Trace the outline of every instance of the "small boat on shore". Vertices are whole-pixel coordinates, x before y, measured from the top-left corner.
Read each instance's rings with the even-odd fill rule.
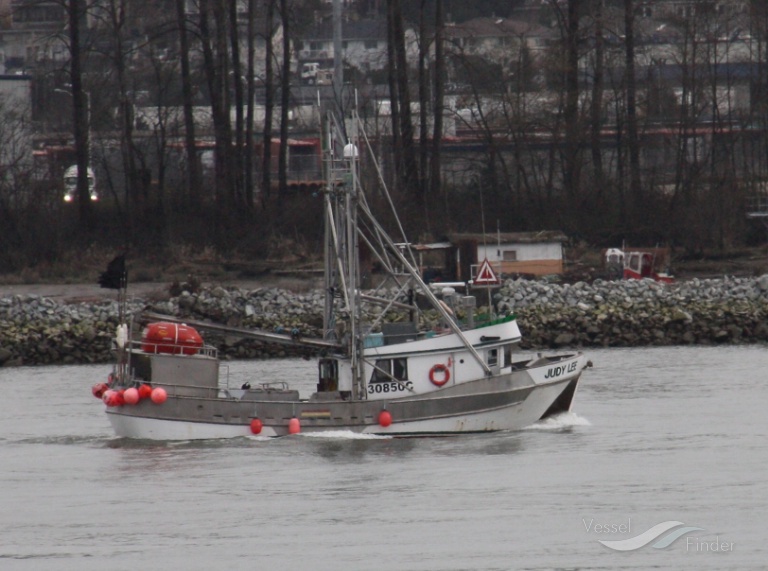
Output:
[[[358,433],[404,436],[441,435],[520,429],[547,417],[571,409],[582,372],[590,363],[580,351],[523,357],[517,350],[522,336],[514,315],[475,316],[476,298],[446,290],[441,300],[423,281],[404,235],[395,242],[375,215],[361,183],[361,146],[371,148],[355,117],[349,127],[350,137],[346,140],[330,115],[327,121],[327,184],[324,190],[325,234],[324,310],[323,338],[306,338],[298,329],[282,333],[245,330],[159,315],[121,316],[114,344],[116,361],[108,383],[95,385],[92,392],[106,403],[106,412],[117,437],[163,440],[215,439],[259,435],[272,437],[298,433],[346,430]],[[271,342],[304,347],[317,355],[316,391],[306,397],[279,378],[262,378],[256,371],[250,381],[230,387],[215,348],[205,344],[197,330],[217,330]],[[386,273],[378,288],[362,290],[359,250],[362,242]],[[125,297],[124,267],[118,268],[123,278],[102,280],[119,286],[119,296]],[[140,319],[154,321],[140,328]]]

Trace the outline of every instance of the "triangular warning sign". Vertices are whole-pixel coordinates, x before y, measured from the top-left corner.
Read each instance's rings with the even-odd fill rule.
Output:
[[[486,257],[482,263],[473,282],[476,285],[498,285],[500,282],[489,262]]]

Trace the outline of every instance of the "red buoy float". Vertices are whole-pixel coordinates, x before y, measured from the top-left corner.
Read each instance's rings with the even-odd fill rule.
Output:
[[[98,383],[92,386],[92,393],[94,397],[101,399],[105,391],[108,390],[108,385],[105,383]]]
[[[139,386],[138,390],[139,398],[143,400],[151,397],[152,389],[151,385],[143,384]]]
[[[445,385],[450,379],[450,371],[448,367],[444,364],[438,363],[431,368],[429,374],[429,378],[432,383],[436,386],[441,387]],[[438,378],[438,375],[442,377],[443,378]]]
[[[392,422],[392,417],[390,412],[386,410],[382,410],[378,416],[378,421],[379,425],[385,428],[390,426]]]
[[[111,389],[107,389],[102,395],[102,401],[108,406],[113,406],[115,405],[111,404],[113,394],[117,394],[115,393],[117,392]]]
[[[294,417],[295,418],[291,418],[288,424],[288,430],[289,434],[296,434],[300,432],[301,428],[299,419]]]
[[[167,399],[167,392],[161,387],[157,387],[151,390],[151,399],[153,403],[158,404],[163,404]]]
[[[147,353],[158,353],[192,355],[196,354],[203,345],[203,340],[199,333],[193,328],[184,324],[179,324],[166,322],[151,323],[142,331],[142,350]]]
[[[103,402],[109,407],[121,406],[124,402],[123,395],[118,391],[110,389],[106,390],[102,397]]]
[[[126,389],[123,395],[124,400],[125,404],[134,405],[138,403],[140,399],[139,392],[136,388],[132,387]]]
[[[252,433],[256,435],[261,433],[263,427],[263,423],[257,418],[255,418],[251,420],[250,425],[250,429]]]

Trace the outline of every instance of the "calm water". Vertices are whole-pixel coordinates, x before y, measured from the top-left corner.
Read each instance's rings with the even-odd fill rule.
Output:
[[[0,570],[318,570],[695,569],[765,569],[768,565],[768,495],[767,346],[709,348],[668,348],[589,351],[595,367],[586,373],[574,413],[521,432],[446,438],[404,439],[293,436],[275,440],[249,439],[200,443],[137,443],[113,438],[101,403],[90,395],[90,386],[108,375],[107,366],[73,366],[0,370]],[[629,539],[667,520],[698,528],[663,549],[648,545],[632,551],[615,552],[597,541]],[[229,374],[237,380],[249,371],[277,369],[288,379],[314,373],[314,362],[231,363]],[[712,552],[714,542],[729,551]]]

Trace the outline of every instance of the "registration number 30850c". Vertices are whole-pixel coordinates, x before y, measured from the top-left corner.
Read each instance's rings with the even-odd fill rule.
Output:
[[[368,393],[394,393],[404,391],[410,391],[413,389],[413,385],[411,381],[403,381],[399,382],[380,382],[370,383],[368,386]]]

